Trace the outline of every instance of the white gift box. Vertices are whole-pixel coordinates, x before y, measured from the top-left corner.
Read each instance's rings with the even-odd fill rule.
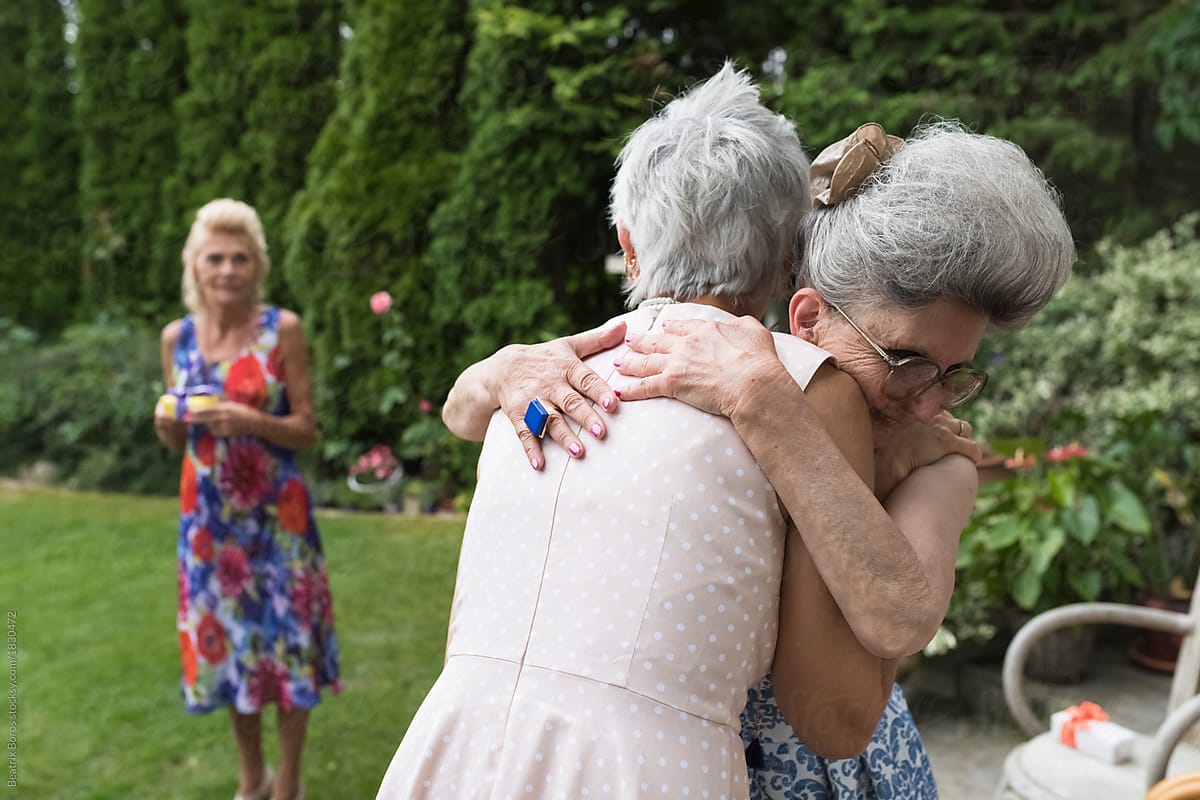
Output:
[[[1116,764],[1126,761],[1131,757],[1136,735],[1133,731],[1107,720],[1083,719],[1074,723],[1074,746],[1076,750],[1108,763]],[[1062,734],[1064,725],[1077,718],[1075,707],[1051,714],[1051,732],[1055,739],[1065,744]]]

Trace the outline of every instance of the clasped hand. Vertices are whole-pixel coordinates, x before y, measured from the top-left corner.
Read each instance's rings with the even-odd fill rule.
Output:
[[[180,422],[171,417],[155,416],[155,425],[161,429],[169,429],[175,425],[188,424],[199,424],[207,426],[211,434],[218,437],[230,437],[243,435],[252,431],[255,423],[260,416],[259,412],[247,405],[233,401],[223,400],[212,407],[189,411],[184,421]]]

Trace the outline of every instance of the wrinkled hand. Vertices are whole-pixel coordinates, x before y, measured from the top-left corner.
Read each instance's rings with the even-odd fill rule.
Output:
[[[963,455],[976,464],[982,459],[982,447],[972,439],[973,432],[971,424],[955,417],[947,411],[943,411],[927,424],[914,424],[899,430],[885,446],[876,452],[876,494],[883,499],[911,473],[919,468],[933,463],[950,454]]]
[[[256,410],[242,403],[227,400],[223,400],[213,407],[188,412],[185,421],[189,424],[202,424],[207,426],[211,434],[218,437],[227,437],[238,436],[253,432],[255,424],[264,416]]]
[[[621,375],[634,379],[618,389],[621,400],[635,400],[656,397],[672,397],[709,413],[727,417],[734,417],[749,385],[763,374],[764,369],[783,369],[776,353],[772,334],[754,317],[744,316],[731,323],[696,320],[672,320],[664,322],[652,331],[629,338],[630,350],[616,366]]]
[[[616,411],[618,398],[606,382],[595,372],[583,363],[582,359],[618,345],[624,340],[627,325],[620,323],[607,329],[597,329],[533,345],[511,345],[498,352],[497,377],[492,380],[492,393],[516,430],[531,466],[540,470],[545,464],[541,440],[532,433],[523,421],[531,399],[539,398],[551,414],[545,434],[577,458],[584,456],[585,447],[568,422],[574,422],[598,441],[606,435],[605,423],[593,404],[598,405],[610,414]]]

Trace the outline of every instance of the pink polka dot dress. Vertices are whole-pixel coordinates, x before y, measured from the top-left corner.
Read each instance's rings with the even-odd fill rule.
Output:
[[[498,413],[490,423],[479,465],[479,481],[463,540],[445,668],[419,709],[386,772],[378,798],[570,798],[683,798],[741,800],[749,796],[738,718],[750,689],[767,674],[774,652],[786,525],[775,492],[728,421],[667,398],[623,404],[605,442],[590,441],[585,459],[569,459],[559,447],[546,447],[546,469],[533,472],[507,419]],[[631,332],[647,330],[658,320],[694,318],[732,321],[733,317],[709,306],[678,304],[639,309],[624,316]],[[828,354],[793,337],[777,336],[776,349],[798,382],[805,385]],[[594,356],[589,365],[611,381],[621,348]]]

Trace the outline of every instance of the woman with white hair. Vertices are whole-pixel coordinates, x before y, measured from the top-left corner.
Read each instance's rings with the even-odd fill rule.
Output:
[[[188,712],[205,713],[228,706],[240,760],[237,800],[290,800],[301,797],[300,764],[309,711],[319,702],[322,685],[340,689],[337,641],[324,555],[304,478],[295,462],[293,451],[313,446],[317,438],[305,336],[297,314],[261,302],[270,263],[261,222],[252,206],[230,199],[217,199],[199,209],[183,250],[183,298],[190,314],[165,326],[161,337],[164,380],[175,402],[156,407],[154,425],[162,444],[182,454],[178,551],[179,604],[177,625],[183,660],[182,690]],[[275,777],[264,762],[261,746],[261,712],[270,703],[278,704],[279,770]]]
[[[737,721],[748,692],[780,657],[774,642],[798,642],[799,619],[778,620],[779,598],[807,592],[806,610],[834,608],[803,566],[771,484],[764,478],[729,422],[670,399],[630,405],[605,449],[582,462],[554,449],[532,470],[503,418],[483,422],[479,480],[462,545],[445,667],[408,729],[380,786],[380,798],[643,796],[745,798],[749,789]],[[635,132],[622,152],[613,190],[613,216],[628,257],[632,311],[619,319],[630,331],[646,331],[667,320],[736,320],[735,313],[761,314],[786,281],[792,233],[808,203],[806,159],[791,123],[763,107],[748,76],[729,67],[672,102]],[[827,354],[797,338],[779,343],[780,358],[865,480],[871,479],[869,423],[858,388],[826,364]],[[798,726],[813,708],[793,709],[785,694],[779,704]],[[827,643],[834,650],[855,645],[849,627]],[[857,402],[858,424],[840,422],[846,404]],[[875,661],[880,685],[890,688],[892,672]],[[528,402],[528,420],[539,427],[540,405]],[[614,358],[611,350],[592,359],[594,368]],[[862,712],[873,727],[881,705]],[[798,566],[783,574],[784,554]]]
[[[1010,142],[971,133],[954,122],[922,127],[905,143],[868,124],[823,152],[813,165],[815,206],[800,228],[795,255],[797,288],[788,308],[792,334],[832,354],[867,398],[875,455],[874,496],[823,434],[803,389],[789,375],[774,337],[750,316],[733,322],[669,320],[652,332],[634,331],[618,360],[616,389],[577,359],[624,331],[608,331],[505,350],[465,371],[445,407],[451,429],[469,436],[473,419],[498,406],[510,414],[532,392],[565,410],[552,436],[578,458],[582,456],[581,426],[600,439],[607,429],[592,403],[613,412],[617,402],[669,396],[731,420],[796,523],[796,532],[861,648],[882,663],[924,647],[943,617],[952,593],[957,539],[974,499],[974,482],[947,453],[965,453],[971,426],[945,413],[981,392],[987,377],[969,364],[987,327],[1018,328],[1046,304],[1068,278],[1076,252],[1056,194],[1020,148]],[[791,674],[777,656],[771,677],[752,692],[743,720],[753,798],[933,798],[937,794],[925,751],[898,686],[893,688],[864,753],[846,760],[820,740],[823,730],[798,727],[778,706],[815,703],[837,714],[839,697],[825,697]],[[850,666],[825,649],[828,618],[803,631],[803,643],[832,669],[848,674]],[[847,674],[847,693],[875,694],[878,672],[867,672],[858,691]],[[516,425],[532,462],[541,459],[540,442]],[[780,649],[787,653],[783,620],[805,610],[782,602]],[[593,444],[587,459],[608,447]],[[621,416],[640,404],[625,402]]]

